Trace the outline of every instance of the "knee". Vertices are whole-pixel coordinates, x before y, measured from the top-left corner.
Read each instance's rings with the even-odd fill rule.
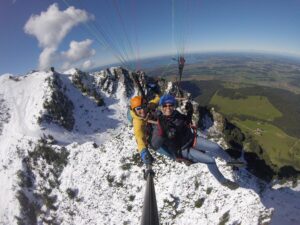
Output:
[[[152,137],[151,142],[150,144],[152,148],[156,150],[160,148],[162,145],[164,141],[163,138],[157,137]]]
[[[166,156],[173,160],[177,159],[176,158],[174,154],[170,151],[167,149],[161,147],[157,149],[157,151],[158,153]]]
[[[207,164],[216,164],[216,162],[214,158],[210,157],[207,159]]]

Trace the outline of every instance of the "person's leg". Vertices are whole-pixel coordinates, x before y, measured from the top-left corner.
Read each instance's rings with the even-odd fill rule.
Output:
[[[158,153],[166,156],[173,160],[176,160],[176,155],[172,152],[165,148],[161,147],[156,150]]]
[[[213,175],[220,183],[224,183],[227,180],[219,170],[214,159],[210,156],[196,149],[191,148],[191,149],[182,151],[182,157],[187,159],[193,162],[198,163],[203,163],[207,164],[208,168]]]
[[[230,161],[231,159],[231,158],[228,153],[224,150],[216,143],[202,137],[197,137],[197,141],[195,146],[192,148],[194,148],[198,150],[202,150],[204,151],[209,155],[213,157],[219,157],[226,161]]]

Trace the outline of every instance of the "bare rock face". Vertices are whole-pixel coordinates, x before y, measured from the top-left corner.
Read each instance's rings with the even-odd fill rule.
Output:
[[[44,121],[49,123],[52,122],[62,126],[63,127],[69,131],[71,131],[73,128],[75,121],[75,119],[73,115],[73,111],[74,107],[73,102],[69,99],[65,93],[65,87],[63,87],[63,84],[58,74],[53,74],[53,76],[49,77],[47,80],[49,87],[50,87],[52,92],[50,98],[46,99],[43,105],[46,110],[46,113],[45,113],[38,118],[38,122],[40,123]]]
[[[98,89],[106,93],[110,96],[116,95],[118,91],[119,88],[124,88],[121,90],[125,93],[120,93],[127,97],[130,97],[134,92],[134,83],[132,78],[131,77],[131,73],[127,70],[120,67],[116,67],[116,68],[112,67],[114,68],[108,68],[108,69],[93,73],[90,75],[94,77],[96,85]]]
[[[1,94],[0,96],[0,135],[1,135],[3,127],[4,124],[8,122],[10,118],[9,109],[6,105],[5,100],[1,98]]]
[[[214,108],[211,108],[210,112],[211,112],[213,118],[214,124],[216,131],[220,132],[220,133],[224,131],[226,124],[225,118],[219,113],[214,110]]]
[[[97,87],[95,83],[95,78],[89,74],[87,73],[85,73],[77,69],[75,73],[72,76],[72,81],[73,83],[82,93],[87,95],[93,98],[99,107],[105,105],[105,103],[102,97],[100,92]]]

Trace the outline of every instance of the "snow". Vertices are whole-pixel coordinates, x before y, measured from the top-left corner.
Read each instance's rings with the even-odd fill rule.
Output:
[[[42,99],[45,86],[44,79],[50,75],[46,73],[34,73],[29,76],[23,76],[19,82],[9,78],[9,76],[0,76],[0,95],[9,109],[10,117],[8,123],[3,125],[2,135],[0,137],[0,156],[1,164],[0,175],[1,179],[0,192],[0,202],[2,203],[0,207],[0,218],[5,218],[6,224],[13,224],[14,218],[17,214],[18,204],[15,197],[16,192],[15,188],[17,183],[16,178],[16,173],[21,167],[21,162],[20,157],[22,157],[18,151],[18,150],[29,146],[26,146],[26,140],[28,137],[37,138],[41,133],[38,125],[36,116],[42,108]]]
[[[90,97],[81,93],[71,82],[71,77],[76,71],[72,69],[59,76],[66,88],[65,94],[74,104],[73,114],[75,118],[75,125],[73,131],[67,131],[63,128],[55,124],[37,123],[37,119],[45,110],[43,106],[44,101],[52,95],[46,79],[54,75],[50,72],[37,72],[19,77],[18,81],[11,79],[10,75],[0,76],[0,110],[9,113],[4,117],[0,117],[0,175],[1,179],[0,188],[0,224],[17,224],[16,216],[20,216],[21,210],[16,194],[19,189],[17,173],[22,167],[22,161],[34,147],[39,139],[44,136],[52,135],[57,142],[57,149],[65,146],[69,153],[68,162],[59,177],[60,184],[52,190],[51,194],[58,196],[55,205],[58,210],[50,210],[44,205],[42,209],[49,218],[55,218],[59,224],[140,224],[146,182],[143,178],[143,167],[133,159],[138,158],[135,141],[132,129],[126,121],[126,114],[128,99],[125,94],[126,84],[119,83],[115,93],[111,94],[101,91],[106,105],[99,108]],[[156,160],[153,166],[155,173],[155,189],[161,224],[219,224],[223,216],[228,212],[228,224],[239,224],[248,225],[268,223],[272,216],[271,224],[300,224],[299,205],[300,200],[299,187],[295,188],[284,187],[276,188],[264,183],[256,178],[245,169],[233,170],[217,158],[218,165],[221,171],[227,178],[237,181],[240,186],[237,190],[232,191],[218,183],[204,164],[195,164],[188,166],[171,161],[152,152]],[[41,173],[47,174],[50,167],[42,168],[42,161],[33,170],[36,177],[36,194],[40,191],[43,185],[49,187],[41,177]],[[76,191],[76,196],[72,198],[67,193],[68,188]],[[202,206],[195,207],[196,203],[200,198],[203,202]],[[109,70],[114,73],[114,67]]]
[[[118,224],[122,221],[130,221],[131,224],[139,224],[144,194],[144,188],[145,182],[142,177],[141,168],[133,165],[128,171],[120,169],[121,164],[130,163],[130,159],[135,150],[133,147],[135,144],[129,127],[123,126],[119,135],[112,137],[111,141],[106,143],[98,148],[94,148],[91,143],[86,143],[79,146],[68,146],[71,152],[69,165],[65,169],[62,175],[62,180],[61,189],[76,188],[79,190],[78,198],[81,201],[74,201],[71,205],[67,198],[63,198],[60,204],[59,214],[67,216],[63,220],[63,224]],[[225,188],[219,185],[209,173],[205,165],[195,165],[188,167],[184,165],[169,161],[165,164],[157,160],[157,164],[154,165],[157,202],[163,224],[198,224],[202,222],[206,224],[217,224],[219,219],[226,211],[230,210],[235,216],[230,219],[231,222],[237,221],[241,221],[240,214],[246,215],[247,224],[254,224],[258,221],[259,214],[248,216],[249,213],[264,211],[267,215],[270,210],[265,210],[263,205],[260,203],[259,196],[253,191],[242,188],[233,194]],[[166,200],[173,201],[172,195],[179,199],[177,211],[185,210],[175,219],[172,218],[173,208],[166,206]],[[199,209],[194,209],[193,206],[196,200],[205,197],[204,205]],[[117,186],[118,182],[123,184],[113,190],[107,180],[107,176],[114,177],[114,181],[112,186]],[[208,187],[214,188],[211,194],[205,194]],[[71,216],[67,213],[70,209],[75,210],[75,215]],[[201,183],[197,190],[195,188],[195,179]],[[129,201],[129,196],[136,196],[132,202]],[[128,211],[128,205],[132,206],[131,211]],[[230,171],[225,171],[228,176],[230,176]],[[224,193],[227,193],[227,198],[224,198]],[[248,197],[242,201],[242,196]],[[237,204],[232,204],[236,201]],[[98,179],[100,177],[105,179]]]
[[[71,68],[71,69],[64,71],[63,74],[67,74],[72,75],[76,73],[76,69],[75,68]]]
[[[6,77],[13,76],[13,74],[7,73],[3,73],[5,74],[1,74],[0,77]]]

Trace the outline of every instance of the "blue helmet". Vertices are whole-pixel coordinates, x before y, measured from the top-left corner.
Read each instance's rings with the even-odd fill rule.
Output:
[[[170,104],[174,105],[176,104],[176,100],[175,99],[172,95],[168,94],[163,95],[160,99],[159,104],[161,106],[166,104]]]

